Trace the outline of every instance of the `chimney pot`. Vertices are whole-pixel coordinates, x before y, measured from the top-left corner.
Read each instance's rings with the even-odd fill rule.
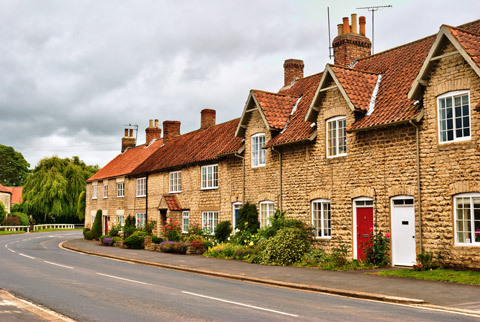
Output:
[[[364,36],[366,35],[365,30],[366,19],[365,16],[360,16],[359,19],[360,31],[360,35]]]
[[[155,121],[155,128],[158,128],[159,120],[157,119],[155,119],[154,123]]]
[[[284,86],[287,86],[297,79],[303,78],[304,64],[305,63],[301,60],[297,59],[286,59],[283,65],[284,69]]]
[[[133,137],[133,129],[130,129],[129,132],[129,137]]]
[[[164,133],[163,138],[164,143],[166,143],[172,139],[178,136],[180,136],[180,127],[181,123],[178,121],[164,121],[163,124],[163,129]]]
[[[151,118],[149,121],[149,127],[152,128],[153,126],[153,121]]]
[[[343,20],[343,34],[350,33],[349,17],[348,19],[348,17],[344,17]]]
[[[338,37],[339,36],[343,34],[343,24],[337,24],[338,33]]]
[[[351,32],[356,34],[358,33],[357,28],[357,14],[351,14],[352,29]]]
[[[124,133],[124,137],[128,137],[128,129],[126,128]]]
[[[213,109],[203,109],[201,112],[201,127],[200,127],[202,130],[215,126],[216,122],[216,111]]]

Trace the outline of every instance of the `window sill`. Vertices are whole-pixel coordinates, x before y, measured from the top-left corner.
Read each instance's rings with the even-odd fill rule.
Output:
[[[175,194],[180,193],[183,191],[169,191],[169,194]]]
[[[346,152],[345,154],[341,154],[335,155],[327,156],[327,159],[333,159],[347,156],[348,155]]]
[[[251,168],[261,168],[266,166],[266,164],[263,164],[259,165],[255,165],[257,166],[252,165]]]
[[[140,198],[144,198],[147,196],[145,195],[138,195],[135,197]]]
[[[321,237],[318,236],[313,238],[316,240],[331,240],[332,238],[331,236],[327,236]]]
[[[96,197],[92,197],[92,200],[97,200],[99,198]]]
[[[456,247],[469,247],[467,248],[474,247],[480,247],[480,243],[478,242],[476,243],[457,243],[453,246]]]
[[[117,198],[124,198],[124,196],[117,196]]]
[[[211,188],[203,188],[199,189],[202,191],[215,190],[219,189],[217,188],[219,187],[213,187]]]

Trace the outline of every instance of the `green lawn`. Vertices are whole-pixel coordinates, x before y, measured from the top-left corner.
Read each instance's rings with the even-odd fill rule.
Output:
[[[416,271],[409,269],[404,269],[402,270],[389,270],[378,272],[377,275],[386,276],[402,277],[419,279],[439,281],[451,282],[463,284],[469,284],[480,285],[480,271],[459,271],[444,269],[439,269],[427,271]]]
[[[0,231],[0,235],[2,235],[17,234],[26,233],[26,231]]]

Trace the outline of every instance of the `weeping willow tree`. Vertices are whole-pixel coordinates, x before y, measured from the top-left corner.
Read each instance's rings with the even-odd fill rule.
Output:
[[[36,222],[79,222],[78,203],[80,195],[85,189],[85,181],[98,170],[98,166],[88,166],[76,156],[71,159],[67,158],[62,159],[56,156],[45,158],[40,161],[30,175],[28,176],[23,189],[23,203],[24,211],[32,215]]]

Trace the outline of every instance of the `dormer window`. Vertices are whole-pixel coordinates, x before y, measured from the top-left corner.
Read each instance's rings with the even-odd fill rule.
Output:
[[[265,146],[265,134],[263,133],[260,133],[253,135],[251,139],[251,157],[252,167],[256,167],[265,166],[266,162],[265,155],[266,150],[262,148]]]
[[[335,157],[347,155],[346,127],[346,116],[339,116],[326,121],[326,129],[327,133],[326,137],[327,145],[327,158]]]
[[[439,142],[443,143],[468,140],[470,139],[470,116],[469,91],[459,91],[445,94],[438,97],[438,111],[439,133]]]

